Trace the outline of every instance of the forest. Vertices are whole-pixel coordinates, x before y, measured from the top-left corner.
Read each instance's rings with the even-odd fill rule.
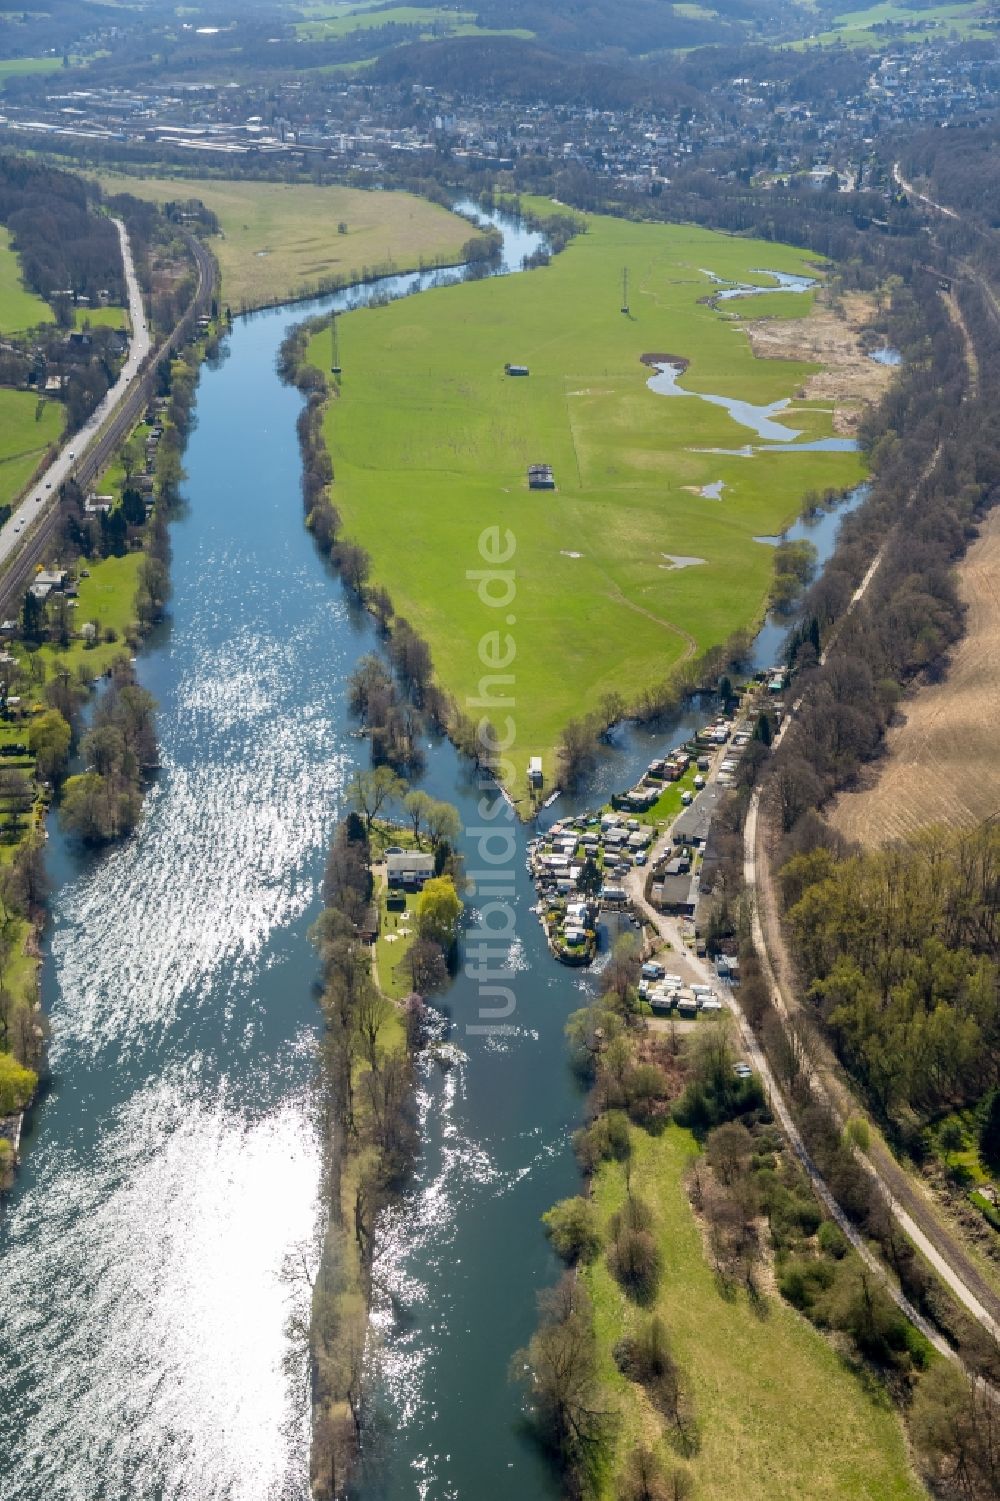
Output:
[[[98,292],[105,290],[112,302],[125,303],[124,275],[117,232],[110,220],[93,213],[95,192],[78,177],[23,158],[0,153],[0,220],[11,232],[27,284],[47,301],[62,290],[89,296],[91,306],[98,306]]]
[[[923,1121],[945,1109],[976,1106],[1000,1080],[1000,830],[991,825],[972,830],[930,831],[911,843],[838,861],[824,846],[791,858],[782,869],[781,881],[795,956],[809,996],[848,1066],[863,1081],[880,1117]]]

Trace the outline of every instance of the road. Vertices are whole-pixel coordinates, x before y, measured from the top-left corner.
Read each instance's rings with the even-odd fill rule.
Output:
[[[953,210],[937,202],[928,196],[916,190],[902,175],[900,164],[897,160],[893,165],[892,173],[893,179],[904,193],[909,197],[915,199],[933,211],[953,220],[958,220],[961,216]]]
[[[115,219],[120,241],[128,296],[132,335],[126,360],[116,384],[111,388],[86,424],[66,440],[60,451],[35,482],[30,492],[0,531],[0,570],[3,569],[26,535],[58,501],[59,488],[69,477],[78,463],[96,442],[104,425],[123,401],[150,353],[151,339],[126,228],[122,221]]]
[[[1000,1339],[1000,1300],[969,1258],[961,1244],[941,1221],[875,1131],[867,1154],[856,1150],[856,1157],[875,1182],[895,1220],[961,1304],[993,1339]],[[777,905],[771,886],[768,859],[761,842],[760,791],[753,791],[744,826],[744,884],[750,900],[753,941],[777,1015],[786,1026],[796,1007]],[[842,1122],[859,1109],[831,1052],[822,1046],[822,1070],[812,1074],[811,1087]],[[862,603],[885,558],[889,542],[905,518],[906,510],[884,540],[853,594],[819,660],[822,667],[848,619]],[[895,165],[894,176],[904,191],[952,219],[956,214],[913,190]],[[803,700],[795,699],[774,740],[772,751],[776,751],[797,718]],[[919,490],[938,463],[942,451],[939,445],[926,465],[913,491]]]
[[[71,465],[74,478],[84,488],[100,475],[140,418],[151,397],[158,363],[181,347],[194,328],[198,316],[209,311],[215,280],[215,263],[208,249],[195,237],[182,231],[197,271],[197,287],[191,303],[167,339],[152,351],[140,302],[135,320],[148,350],[144,358],[140,350],[123,375],[133,377],[117,383],[102,406],[105,421],[95,436],[89,423],[90,434],[86,449],[75,440],[67,441],[63,463]],[[37,566],[46,560],[61,525],[61,511],[56,501],[59,486],[67,476],[58,459],[39,484],[31,486],[31,500],[40,489],[47,502],[31,507],[30,524],[23,506],[13,519],[15,538],[20,537],[20,546],[0,557],[0,614],[14,615]],[[130,300],[137,291],[133,274],[130,283]],[[16,522],[23,517],[27,523],[19,530]],[[57,483],[52,470],[61,475]],[[125,261],[131,270],[130,254]]]
[[[711,966],[691,952],[686,945],[681,921],[656,911],[646,900],[644,892],[646,869],[632,867],[626,879],[626,888],[635,908],[670,947],[669,968],[680,974],[684,982],[708,985],[720,996],[734,1018],[743,1052],[760,1078],[771,1109],[825,1209],[869,1270],[885,1288],[900,1310],[943,1356],[955,1358],[950,1346],[910,1302],[875,1256],[856,1228],[841,1209],[814,1162],[790,1113],[769,1064],[730,987],[721,981]],[[668,828],[652,847],[649,858],[650,865],[672,844],[672,831]],[[717,756],[709,780],[714,779],[718,763],[724,755],[724,751]]]

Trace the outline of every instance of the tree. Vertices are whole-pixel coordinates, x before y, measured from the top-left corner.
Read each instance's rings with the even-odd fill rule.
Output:
[[[378,1061],[378,1036],[393,1013],[392,1005],[371,982],[362,987],[354,1012],[354,1022],[361,1044],[362,1052],[371,1069],[375,1069]]]
[[[336,561],[340,569],[345,586],[356,595],[361,596],[370,573],[371,559],[366,550],[358,544],[345,541],[338,544],[336,554]]]
[[[541,1217],[553,1247],[561,1258],[571,1264],[581,1261],[590,1262],[596,1257],[601,1247],[601,1236],[594,1207],[590,1200],[580,1196],[561,1200]]]
[[[51,710],[34,719],[29,730],[29,748],[36,759],[36,771],[40,780],[57,784],[65,773],[71,740],[71,729],[64,717],[56,710]]]
[[[33,1070],[23,1067],[10,1052],[0,1052],[0,1118],[23,1108],[29,1102],[37,1086],[37,1075]]]
[[[110,837],[114,824],[106,779],[96,772],[90,772],[69,778],[66,782],[60,807],[60,817],[65,830],[87,843],[98,843]]]
[[[402,797],[406,789],[406,783],[390,767],[380,766],[368,771],[356,770],[348,794],[348,800],[351,808],[364,818],[367,835],[370,837],[373,823],[383,808],[388,804]]]
[[[555,1288],[539,1296],[540,1323],[527,1348],[514,1355],[511,1375],[524,1386],[531,1419],[539,1441],[559,1463],[572,1494],[579,1495],[593,1486],[615,1425],[604,1396],[598,1371],[597,1350],[590,1296],[583,1282],[568,1273]]]
[[[420,830],[428,815],[431,810],[434,800],[425,792],[419,789],[415,789],[406,794],[403,800],[404,808],[411,822],[415,843],[420,846]]]
[[[425,997],[444,989],[448,982],[448,971],[444,952],[438,943],[428,939],[418,937],[411,945],[406,956],[406,963],[409,970],[414,990],[420,995]]]
[[[24,597],[21,614],[21,621],[22,633],[26,642],[39,643],[43,638],[45,626],[45,603],[29,590]]]
[[[991,1386],[963,1376],[959,1369],[944,1360],[935,1362],[920,1379],[908,1426],[918,1451],[945,1494],[985,1501],[1000,1494],[1000,1423]]]
[[[753,732],[753,739],[759,742],[767,748],[771,745],[773,737],[770,717],[762,711],[758,716]]]
[[[424,822],[434,850],[445,840],[453,844],[461,832],[461,819],[457,809],[451,804],[445,801],[431,800],[430,805],[425,809]]]
[[[954,1154],[962,1150],[965,1144],[964,1133],[956,1120],[948,1120],[942,1126],[938,1134],[938,1145],[944,1156],[946,1168],[950,1170]]]
[[[662,1259],[652,1231],[652,1214],[645,1202],[630,1193],[622,1210],[612,1217],[611,1226],[612,1243],[608,1253],[608,1268],[625,1289],[639,1302],[647,1303],[655,1296],[662,1270]]]
[[[33,800],[33,792],[30,780],[19,770],[12,768],[0,768],[0,808],[11,833],[16,833],[21,817],[30,810]]]
[[[600,869],[592,856],[588,855],[585,860],[577,883],[579,891],[586,896],[596,896],[602,888],[603,880]]]
[[[560,784],[569,791],[575,790],[593,770],[597,762],[599,725],[591,719],[573,719],[565,727],[557,752],[558,777]]]
[[[463,905],[457,893],[454,882],[449,876],[431,878],[425,884],[416,904],[418,930],[421,938],[437,943],[445,953],[449,952],[456,941]]]
[[[709,1162],[721,1181],[728,1186],[744,1175],[748,1168],[752,1149],[752,1138],[745,1126],[738,1122],[728,1122],[714,1129],[708,1136],[706,1146]]]
[[[1000,1089],[994,1089],[985,1102],[979,1138],[980,1152],[984,1162],[995,1171],[1000,1169]]]

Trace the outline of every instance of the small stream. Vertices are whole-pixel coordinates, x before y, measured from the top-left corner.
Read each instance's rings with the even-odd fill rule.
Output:
[[[100,856],[79,851],[51,826],[52,919],[45,943],[43,998],[53,1022],[52,1084],[34,1112],[18,1182],[0,1216],[0,1501],[307,1501],[308,1370],[291,1320],[304,1318],[321,1219],[319,1146],[312,1099],[318,1020],[308,928],[317,914],[324,856],[346,781],[361,754],[345,702],[345,683],[360,656],[377,645],[368,615],[352,608],[302,524],[295,422],[302,400],[275,376],[275,357],[288,329],[313,313],[448,282],[455,274],[428,272],[237,320],[223,358],[203,370],[185,464],[187,505],[173,527],[172,617],[141,650],[138,676],[158,699],[162,767],[135,837]],[[412,1184],[381,1228],[371,1364],[372,1437],[366,1448],[361,1496],[429,1501],[540,1501],[554,1494],[549,1473],[521,1431],[507,1362],[533,1328],[535,1293],[557,1274],[539,1222],[541,1213],[579,1181],[568,1142],[582,1103],[567,1067],[562,1027],[588,982],[551,963],[535,916],[523,850],[530,831],[514,824],[506,872],[514,923],[506,957],[516,1004],[501,1028],[481,1034],[479,985],[462,974],[441,1009],[467,1062],[447,1071],[425,1059],[419,1093],[423,1145]],[[696,704],[664,724],[618,729],[585,796],[558,801],[553,816],[593,802],[632,780],[655,753],[686,738],[702,717]],[[471,770],[445,741],[429,740],[425,788],[459,805],[467,832],[462,846],[475,868],[481,794]],[[516,271],[540,239],[505,217],[489,216],[504,232],[504,270]],[[808,532],[824,560],[832,548],[837,519],[831,512]],[[778,627],[766,624],[755,646],[755,665],[775,660]]]

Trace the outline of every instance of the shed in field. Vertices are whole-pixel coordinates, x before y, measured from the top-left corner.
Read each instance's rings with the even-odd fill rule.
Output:
[[[535,490],[554,490],[556,486],[552,467],[546,464],[533,464],[528,467],[528,480],[529,488]]]

